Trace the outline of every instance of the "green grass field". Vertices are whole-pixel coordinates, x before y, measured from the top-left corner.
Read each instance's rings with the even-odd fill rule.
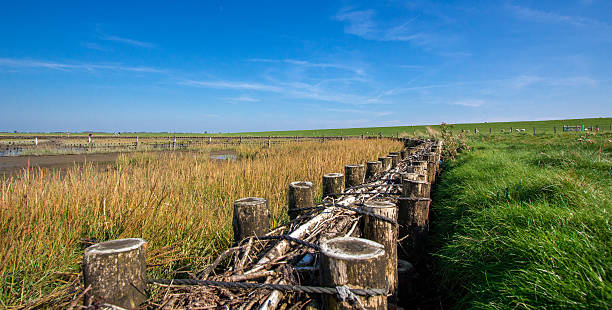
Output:
[[[381,127],[305,130],[281,131],[247,132],[215,134],[193,133],[170,133],[162,132],[158,133],[142,132],[121,132],[125,136],[155,137],[188,136],[323,136],[358,136],[363,134],[367,136],[374,136],[381,132],[384,136],[407,135],[414,135],[419,136],[426,135],[426,129],[427,125],[419,126],[405,126]],[[488,134],[490,127],[492,133],[501,133],[502,128],[507,133],[511,128],[516,129],[516,128],[525,129],[525,133],[533,134],[533,128],[535,128],[537,134],[553,134],[555,126],[559,133],[563,125],[568,125],[573,126],[577,125],[594,126],[599,126],[601,131],[610,131],[612,128],[612,118],[608,117],[606,118],[596,118],[538,121],[499,122],[487,123],[477,123],[453,124],[453,131],[458,132],[465,130],[472,132],[477,129],[483,134]],[[38,136],[45,135],[56,135],[65,133],[0,133],[0,135]],[[95,132],[94,136],[108,136],[113,135],[110,133]],[[72,133],[71,136],[87,136],[89,133]],[[439,128],[439,124],[428,125],[435,129]]]
[[[467,140],[472,149],[461,153],[457,159],[444,165],[444,172],[433,198],[432,213],[432,235],[439,275],[451,305],[458,309],[609,309],[612,304],[612,228],[610,211],[612,206],[612,133],[603,134],[542,136],[505,135],[472,137]]]

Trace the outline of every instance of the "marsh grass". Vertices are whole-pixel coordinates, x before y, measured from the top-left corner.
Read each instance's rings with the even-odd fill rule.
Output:
[[[149,277],[180,276],[181,272],[200,270],[219,252],[227,248],[232,242],[231,218],[233,201],[242,197],[255,196],[268,198],[275,226],[286,219],[286,191],[290,181],[305,180],[313,182],[319,197],[322,175],[331,172],[342,172],[345,164],[362,163],[400,148],[400,141],[378,140],[288,143],[270,148],[240,147],[236,150],[240,160],[232,161],[214,161],[203,153],[145,153],[122,155],[111,169],[103,171],[90,164],[72,168],[62,174],[41,170],[34,173],[25,170],[17,177],[0,185],[0,307],[45,304],[59,295],[73,293],[72,288],[79,283],[80,263],[84,246],[82,239],[106,240],[129,237],[141,237],[148,241]]]
[[[612,204],[612,134],[587,135],[572,135],[524,137],[482,137],[467,141],[472,148],[444,166],[445,172],[434,196],[432,232],[439,251],[435,253],[442,283],[451,295],[451,304],[460,309],[608,309],[612,303],[612,229],[610,212]]]

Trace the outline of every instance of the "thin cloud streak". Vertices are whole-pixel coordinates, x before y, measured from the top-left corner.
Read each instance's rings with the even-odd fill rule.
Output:
[[[450,103],[453,105],[458,105],[466,107],[473,107],[473,108],[482,106],[486,103],[485,102],[484,100],[476,99],[464,99],[466,100],[461,100],[453,102]]]
[[[537,22],[570,24],[569,25],[584,27],[587,26],[600,27],[606,29],[612,28],[609,24],[598,20],[577,16],[562,15],[552,12],[544,11],[517,5],[509,5],[508,8],[513,15],[520,18]]]
[[[359,68],[352,67],[347,65],[332,63],[319,63],[311,62],[303,60],[289,59],[270,59],[254,58],[248,60],[252,62],[275,63],[285,63],[293,65],[305,67],[322,68],[332,68],[350,71],[360,75],[364,75],[365,73],[363,69]]]
[[[155,46],[154,44],[147,42],[116,36],[110,35],[108,36],[101,36],[100,39],[103,40],[117,42],[134,46],[138,47],[149,48],[154,48]]]
[[[75,64],[26,59],[0,58],[0,66],[15,68],[33,68],[66,71],[78,71],[76,70],[85,71],[108,70],[121,71],[140,72],[151,73],[160,73],[165,71],[150,67],[134,67],[121,64],[101,64],[83,63]]]

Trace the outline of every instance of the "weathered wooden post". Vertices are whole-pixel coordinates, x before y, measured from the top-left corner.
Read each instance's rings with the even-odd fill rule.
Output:
[[[270,214],[267,200],[263,198],[254,197],[240,198],[234,202],[233,223],[234,237],[234,241],[238,242],[250,236],[261,236],[266,234],[269,230],[269,226]]]
[[[535,127],[533,127],[533,133],[535,136],[536,132]]]
[[[314,206],[314,191],[312,182],[302,181],[297,181],[289,183],[288,200],[288,210],[290,219],[294,219],[300,215],[309,212],[307,211],[296,211],[296,209],[309,208]]]
[[[397,225],[389,222],[367,215],[364,217],[363,236],[365,238],[379,243],[384,246],[386,259],[386,275],[388,288],[391,294],[395,294],[397,287],[397,251],[398,229]],[[383,201],[371,201],[364,204],[363,210],[374,214],[384,216],[394,221],[398,220],[398,209],[394,203]]]
[[[366,164],[366,170],[365,179],[367,180],[373,178],[376,174],[381,172],[383,170],[382,167],[382,162],[380,161],[368,161]]]
[[[268,142],[267,143],[269,149],[271,146],[271,136],[268,137]]]
[[[489,134],[493,133],[492,132],[492,128],[489,128]]]
[[[425,174],[425,173],[427,169],[427,162],[425,161],[419,160],[417,161],[412,161],[411,163],[414,168],[414,172],[416,173]]]
[[[410,256],[414,253],[418,253],[418,250],[421,246],[423,241],[427,234],[429,222],[429,213],[430,199],[428,198],[410,197],[399,197],[398,204],[399,209],[398,213],[398,222],[400,227],[399,238],[403,239],[402,246],[406,255]]]
[[[345,185],[348,189],[348,187],[352,187],[360,185],[364,182],[365,174],[365,168],[363,164],[355,164],[353,165],[345,165]]]
[[[387,156],[391,158],[391,164],[392,168],[396,167],[400,160],[399,159],[399,155],[391,153]]]
[[[382,169],[384,170],[388,170],[391,168],[392,164],[392,158],[387,156],[388,157],[379,157],[378,160],[379,161],[382,163]]]
[[[405,179],[402,184],[402,197],[425,198],[430,198],[430,183],[425,181],[421,181],[409,180]]]
[[[553,127],[554,133],[555,135],[556,133],[556,126]]]
[[[137,309],[147,298],[146,293],[146,241],[138,238],[113,240],[95,244],[85,249],[82,267],[85,287],[92,287],[86,296],[87,301],[104,303],[128,309]]]
[[[321,285],[330,287],[346,286],[350,288],[385,288],[387,284],[385,277],[386,261],[384,246],[371,240],[348,237],[329,239],[321,245],[321,259],[320,266]],[[371,310],[387,310],[387,295],[377,295],[370,297],[359,297],[364,309]],[[348,301],[341,300],[335,295],[324,294],[323,299],[323,309],[337,310],[342,309],[355,309]]]
[[[323,198],[329,196],[333,196],[330,194],[336,194],[344,192],[344,175],[341,173],[329,173],[322,176],[322,182],[322,194]]]

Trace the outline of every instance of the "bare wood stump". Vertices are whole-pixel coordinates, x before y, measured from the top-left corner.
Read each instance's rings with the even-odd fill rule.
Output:
[[[397,225],[366,215],[364,219],[363,237],[370,240],[377,242],[383,245],[385,249],[386,263],[386,272],[387,282],[390,293],[395,294],[397,287],[397,251],[398,229]],[[363,208],[365,211],[384,216],[397,222],[398,216],[398,209],[394,203],[383,201],[366,202]]]
[[[380,244],[370,240],[348,237],[342,237],[329,240],[321,244],[321,253],[320,272],[322,285],[330,287],[343,286],[347,286],[350,288],[386,288],[385,269],[386,267],[384,246]],[[382,310],[387,310],[387,297],[383,295],[368,297],[359,297],[365,309],[371,310],[375,309]],[[323,295],[323,309],[355,309],[352,305],[345,301],[338,300],[337,295]]]
[[[85,250],[83,260],[83,271],[85,287],[92,286],[87,295],[87,302],[99,302],[129,309],[135,309],[147,299],[145,292],[146,288],[146,241],[138,238],[128,238],[108,241],[92,245]]]
[[[425,181],[405,180],[402,184],[402,197],[421,198],[430,198],[430,183]]]
[[[428,161],[427,166],[427,171],[426,169],[427,176],[427,180],[431,183],[435,183],[437,167],[437,163],[435,162]]]
[[[270,214],[267,200],[263,198],[254,197],[240,198],[234,202],[233,224],[234,236],[234,241],[237,242],[251,236],[261,236],[269,231],[269,226]]]
[[[427,235],[429,224],[429,208],[431,199],[427,198],[417,198],[401,197],[398,202],[399,211],[398,220],[400,227],[399,238],[403,240],[401,245],[404,250],[404,254],[411,258],[414,254],[419,252]]]
[[[314,206],[314,191],[312,182],[302,181],[297,181],[290,183],[289,187],[288,196],[288,210],[290,219],[293,219],[304,213],[309,211],[294,211],[297,209],[305,208],[309,208]]]
[[[365,169],[364,165],[360,164],[355,164],[357,165],[345,165],[345,185],[347,188],[357,186],[363,183],[364,182],[365,174]]]
[[[414,170],[415,172],[425,174],[425,172],[427,168],[427,162],[425,161],[418,160],[416,161],[412,161],[411,164],[414,168]]]
[[[344,190],[344,174],[340,173],[330,173],[323,175],[322,180],[323,193],[322,194],[323,198],[324,198],[333,194],[342,193]]]
[[[392,167],[396,167],[400,160],[399,157],[399,155],[390,153],[390,154],[387,156],[391,158],[391,165]]]
[[[384,170],[388,170],[391,168],[392,164],[392,158],[387,156],[388,157],[379,157],[378,160],[382,162],[382,169]]]
[[[382,172],[382,162],[378,161],[370,161],[366,163],[366,170],[365,179],[369,179],[373,178],[376,174]]]

